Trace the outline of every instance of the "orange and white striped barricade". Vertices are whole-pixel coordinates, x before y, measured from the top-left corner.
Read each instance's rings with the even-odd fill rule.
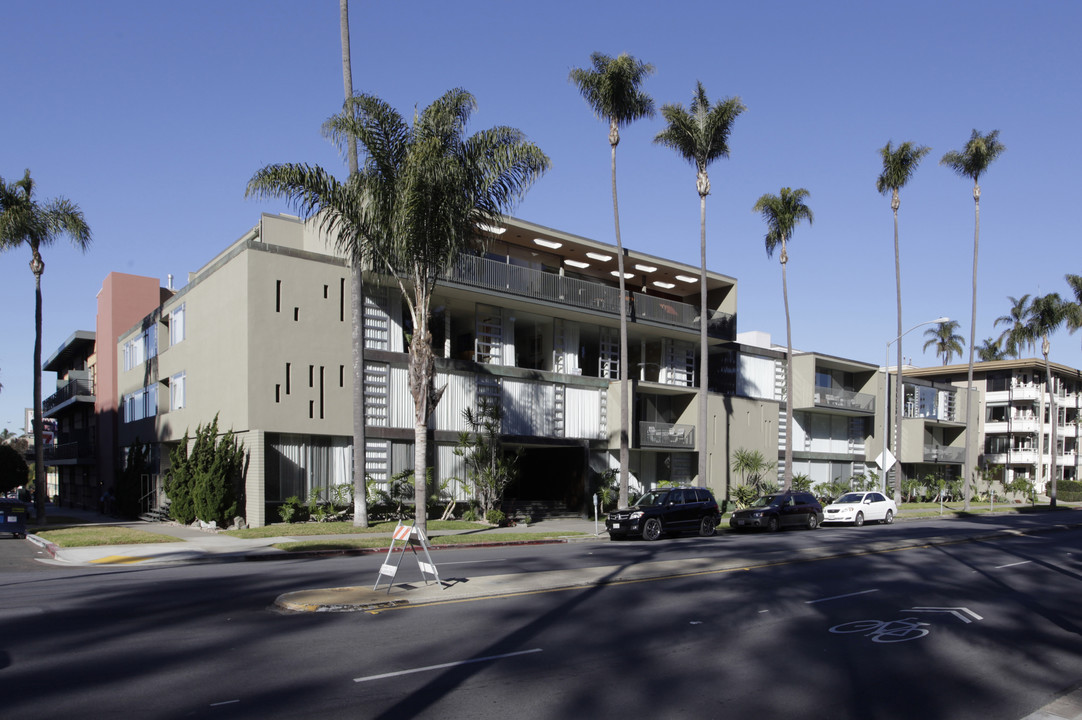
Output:
[[[431,558],[427,539],[423,531],[414,525],[405,525],[399,521],[392,535],[392,542],[389,548],[385,561],[380,568],[373,590],[378,588],[383,577],[388,575],[387,586],[387,592],[389,593],[399,569],[407,547],[412,551],[426,585],[430,583],[428,576],[434,577],[437,584],[441,582],[436,567]],[[402,543],[397,564],[392,565],[389,560],[398,542]],[[424,554],[424,560],[419,556],[417,550],[419,544]]]

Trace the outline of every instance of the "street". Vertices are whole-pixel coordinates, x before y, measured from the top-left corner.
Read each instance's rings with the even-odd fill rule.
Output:
[[[746,568],[691,576],[361,613],[281,613],[270,608],[277,595],[302,588],[372,584],[381,556],[150,567],[60,567],[17,558],[35,555],[29,542],[0,542],[0,610],[4,631],[0,664],[8,689],[4,716],[46,718],[85,716],[180,717],[504,718],[624,717],[646,713],[657,717],[960,718],[1018,720],[1082,680],[1082,620],[1076,599],[1082,588],[1082,530],[1024,533],[1025,528],[1052,522],[1014,515],[985,523],[1018,527],[1019,535],[894,551],[886,549],[892,536],[943,535],[960,521],[919,521],[889,526],[619,543],[602,542],[439,551],[433,558],[444,578],[698,557],[723,552],[747,557]],[[853,555],[806,563],[800,550],[824,543]]]

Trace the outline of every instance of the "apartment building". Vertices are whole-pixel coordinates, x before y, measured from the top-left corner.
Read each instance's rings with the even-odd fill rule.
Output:
[[[232,429],[249,452],[245,491],[246,517],[253,526],[274,520],[276,504],[352,481],[352,394],[348,265],[313,227],[289,216],[263,215],[257,225],[189,278],[188,283],[118,336],[119,446],[154,439],[160,473],[168,465],[168,448],[217,414],[220,429]],[[430,326],[437,357],[437,385],[447,387],[430,423],[430,463],[436,479],[464,497],[462,460],[452,452],[464,425],[463,412],[487,398],[502,407],[504,443],[523,451],[522,474],[506,494],[510,498],[541,500],[578,510],[587,507],[593,476],[617,464],[619,441],[619,298],[615,247],[508,217],[484,252],[464,257],[438,284]],[[632,482],[647,486],[666,481],[728,487],[728,449],[744,432],[730,427],[735,379],[736,280],[717,273],[707,275],[710,351],[709,438],[697,437],[699,269],[625,249],[629,305],[629,365],[634,386],[631,413]],[[388,277],[366,277],[365,358],[366,472],[380,482],[413,465],[413,410],[407,382],[409,318],[399,289]],[[709,478],[697,478],[697,452],[709,451]],[[777,401],[766,404],[766,417],[777,418]]]
[[[977,363],[974,367],[973,403],[972,420],[975,433],[976,463],[996,480],[1009,483],[1018,476],[1032,481],[1038,492],[1046,492],[1050,478],[1054,452],[1056,475],[1059,479],[1078,479],[1079,455],[1078,424],[1082,399],[1082,370],[1050,362],[1052,390],[1048,392],[1044,359],[1032,358]],[[905,382],[932,381],[952,387],[958,400],[964,400],[967,372],[967,365],[952,365],[943,367],[905,370]],[[960,408],[952,414],[950,438],[953,452],[964,451],[964,405],[959,401]]]

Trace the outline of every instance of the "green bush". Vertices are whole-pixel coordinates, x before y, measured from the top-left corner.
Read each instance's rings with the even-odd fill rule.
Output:
[[[506,519],[505,515],[501,510],[493,508],[489,510],[485,513],[485,518],[488,523],[495,525],[502,525]]]
[[[136,438],[135,442],[128,450],[127,461],[123,469],[117,473],[114,488],[116,511],[122,518],[137,518],[141,510],[141,495],[142,491],[141,476],[148,473],[148,462],[149,448]],[[105,507],[104,512],[111,512],[111,508]]]
[[[5,493],[13,490],[28,483],[30,471],[26,461],[15,448],[4,443],[0,448],[0,493]]]
[[[197,518],[208,523],[213,522],[222,527],[228,526],[238,514],[245,457],[242,444],[235,439],[231,429],[219,441],[217,415],[209,425],[197,427],[194,444],[189,452],[187,432],[178,447],[170,453],[171,466],[166,476],[165,487],[171,501],[170,513],[175,520],[187,525]]]
[[[300,499],[296,496],[290,496],[278,509],[279,517],[283,523],[294,523],[302,520],[302,505]]]

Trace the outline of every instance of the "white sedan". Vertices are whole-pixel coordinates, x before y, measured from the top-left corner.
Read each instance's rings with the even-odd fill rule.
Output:
[[[844,495],[823,509],[823,523],[851,523],[855,526],[861,526],[866,521],[874,521],[886,524],[892,523],[897,511],[895,501],[878,492],[851,492]]]

